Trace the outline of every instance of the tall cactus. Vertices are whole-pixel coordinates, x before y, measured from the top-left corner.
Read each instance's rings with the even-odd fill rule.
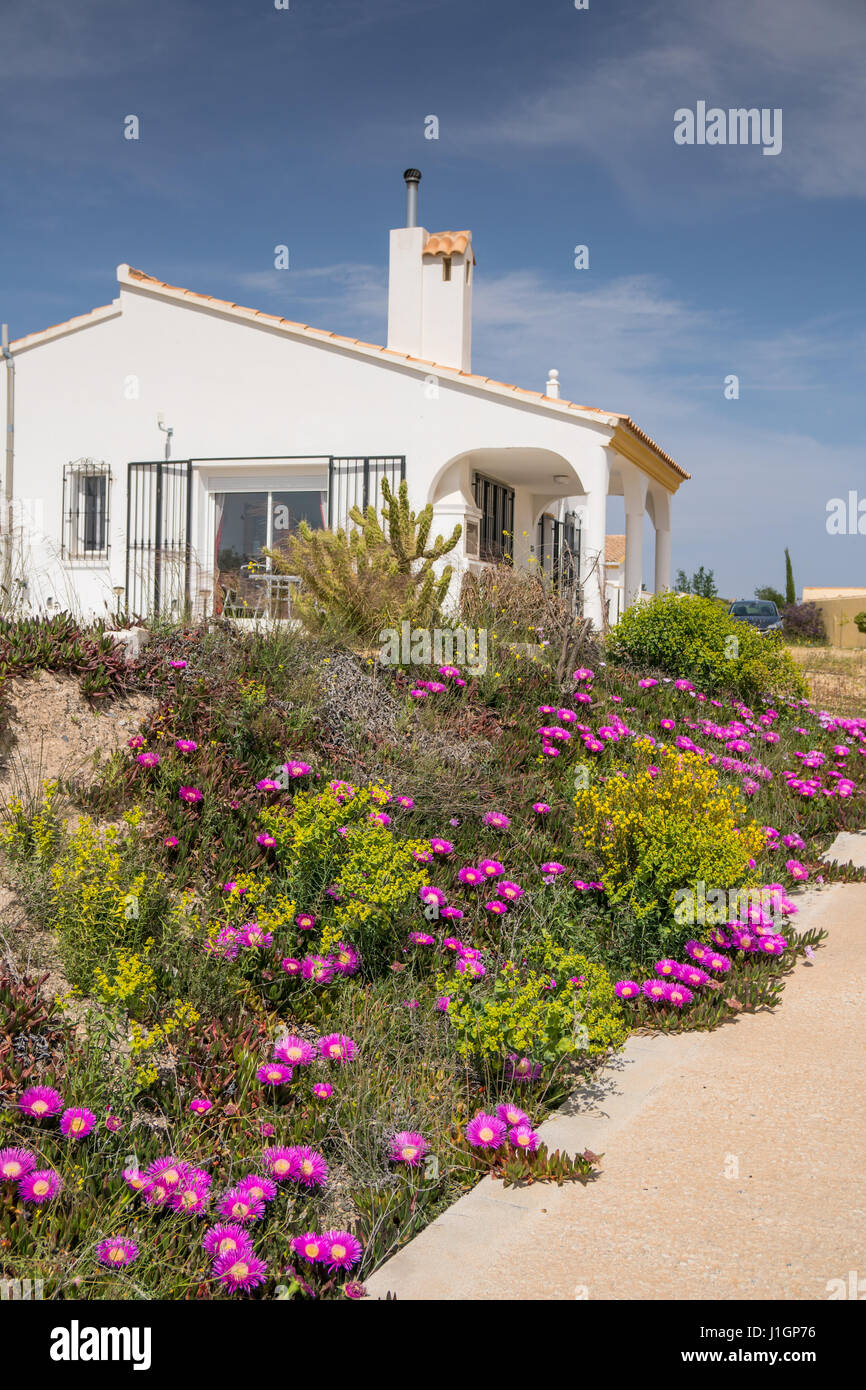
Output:
[[[463,529],[458,523],[449,539],[439,536],[428,546],[433,516],[432,503],[416,515],[409,507],[407,483],[403,481],[395,495],[385,478],[381,481],[384,504],[381,522],[372,505],[363,512],[355,505],[349,513],[356,530],[314,531],[303,521],[286,550],[266,551],[276,572],[298,574],[304,585],[292,608],[310,630],[322,630],[329,618],[338,620],[367,639],[387,625],[394,625],[406,618],[419,625],[431,624],[443,603],[454,571],[447,565],[437,578],[433,565],[456,546]]]

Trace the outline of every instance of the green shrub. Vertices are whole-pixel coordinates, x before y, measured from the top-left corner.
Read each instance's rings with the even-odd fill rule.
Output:
[[[101,832],[89,817],[83,816],[71,837],[65,851],[49,871],[50,891],[46,924],[57,933],[60,954],[71,983],[85,990],[91,986],[97,969],[114,960],[117,949],[141,946],[150,935],[164,898],[162,874],[134,872],[118,827],[109,826]]]
[[[594,851],[600,861],[607,899],[614,908],[626,908],[634,925],[630,952],[636,961],[646,960],[659,950],[675,952],[694,931],[692,925],[679,925],[676,906],[697,891],[700,884],[726,894],[758,881],[748,862],[758,857],[764,847],[764,832],[749,819],[744,798],[737,789],[725,784],[719,772],[696,753],[674,751],[640,738],[635,741],[636,766],[628,774],[615,775],[576,793],[577,829],[586,850]]]
[[[763,635],[746,623],[731,618],[716,601],[695,596],[661,592],[648,601],[628,608],[608,638],[608,653],[613,660],[644,671],[653,669],[671,676],[691,679],[703,693],[726,691],[751,701],[763,695],[802,697],[808,693],[806,683],[794,660],[774,635]]]
[[[559,946],[548,932],[543,932],[537,944],[526,948],[519,963],[507,959],[495,975],[474,979],[471,974],[440,975],[436,982],[437,989],[449,999],[446,1016],[456,1035],[457,1050],[462,1056],[482,1061],[503,1060],[510,1054],[524,1055],[549,1067],[569,1057],[603,1053],[622,1045],[629,1031],[611,980],[603,965],[592,963],[582,954]]]

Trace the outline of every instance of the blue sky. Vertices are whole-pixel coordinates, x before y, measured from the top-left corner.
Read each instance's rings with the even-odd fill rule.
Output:
[[[866,6],[862,0],[589,1],[588,11],[562,0],[293,0],[284,12],[270,0],[21,0],[0,9],[0,81],[4,95],[0,313],[15,338],[113,298],[115,265],[124,260],[165,280],[373,341],[384,341],[388,228],[403,223],[403,168],[422,168],[421,221],[431,230],[471,227],[477,254],[473,369],[540,390],[554,365],[568,399],[628,412],[694,475],[675,498],[674,566],[714,568],[722,592],[732,596],[784,578],[782,548],[791,547],[797,584],[866,584],[866,535],[827,535],[826,502],[866,487],[862,408],[866,351],[864,203],[866,180]],[[755,146],[676,146],[674,110],[707,106],[782,108],[783,144],[775,158]],[[290,247],[291,270],[273,270],[274,246]],[[589,245],[590,269],[573,269],[575,245]],[[140,140],[122,138],[128,114],[140,117]],[[724,378],[739,377],[739,400],[724,399]],[[439,117],[439,140],[424,139],[428,115]],[[621,513],[611,504],[608,529],[621,529]]]

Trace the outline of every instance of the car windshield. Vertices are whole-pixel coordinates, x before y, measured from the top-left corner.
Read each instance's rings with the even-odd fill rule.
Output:
[[[762,601],[754,600],[734,603],[730,611],[732,616],[741,617],[778,617],[778,611],[775,603],[768,601]]]

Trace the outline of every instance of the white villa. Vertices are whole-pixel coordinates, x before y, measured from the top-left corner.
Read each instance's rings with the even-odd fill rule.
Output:
[[[624,497],[625,537],[619,608],[641,594],[644,516],[655,528],[654,589],[670,585],[671,497],[689,475],[627,416],[560,399],[557,373],[551,370],[544,392],[510,385],[471,372],[471,338],[475,259],[470,231],[431,233],[417,223],[418,171],[408,170],[406,225],[391,232],[387,346],[378,346],[173,286],[122,263],[117,270],[118,296],[101,308],[3,345],[1,412],[5,441],[2,520],[7,584],[13,583],[24,611],[43,614],[68,609],[90,617],[118,611],[210,614],[253,599],[271,580],[260,556],[305,517],[313,526],[343,526],[351,505],[380,501],[379,479],[407,480],[412,507],[434,503],[434,535],[462,522],[463,536],[451,560],[460,575],[508,555],[518,565],[540,564],[554,576],[571,555],[582,585],[584,612],[600,626],[605,594],[606,503],[609,495]]]

